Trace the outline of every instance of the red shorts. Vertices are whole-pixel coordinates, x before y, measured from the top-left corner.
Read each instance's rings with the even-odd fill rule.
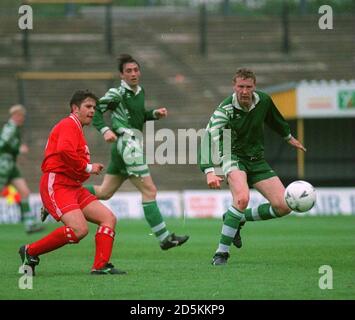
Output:
[[[40,183],[40,193],[44,208],[51,214],[53,218],[59,221],[64,214],[75,209],[83,209],[89,204],[98,199],[80,184],[76,186],[74,181],[62,174],[54,173],[46,173],[42,175]]]

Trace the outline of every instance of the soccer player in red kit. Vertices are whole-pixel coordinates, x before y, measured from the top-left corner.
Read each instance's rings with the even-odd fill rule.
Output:
[[[39,264],[39,256],[46,253],[57,249],[67,244],[73,244],[77,243],[88,234],[88,228],[87,221],[97,224],[98,228],[95,236],[96,252],[91,274],[122,274],[126,272],[117,269],[109,262],[111,255],[115,233],[116,218],[113,213],[88,191],[82,187],[82,183],[89,178],[90,174],[99,174],[104,166],[99,163],[90,163],[90,155],[83,131],[83,126],[91,124],[98,98],[92,92],[79,90],[75,92],[70,102],[71,114],[56,124],[50,133],[45,150],[44,159],[41,166],[43,174],[40,183],[40,193],[44,207],[57,221],[61,221],[64,225],[38,241],[23,246],[18,250],[23,264],[31,267],[33,276],[35,272],[35,266]]]

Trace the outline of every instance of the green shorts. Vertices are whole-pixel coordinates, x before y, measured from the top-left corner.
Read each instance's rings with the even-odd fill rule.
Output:
[[[137,140],[133,137],[129,137],[128,135],[119,135],[117,142],[112,145],[111,152],[111,157],[109,165],[108,164],[107,174],[123,176],[123,177],[127,178],[130,176],[144,177],[150,175],[149,169],[146,163],[143,148],[141,142]]]
[[[0,155],[0,190],[1,190],[14,179],[23,177],[21,175],[21,174],[12,157],[7,154],[4,154]]]
[[[232,170],[240,170],[246,172],[248,185],[251,186],[260,181],[267,179],[271,177],[277,176],[273,169],[269,165],[264,158],[255,158],[251,157],[247,158],[234,155],[232,155],[230,160],[223,161],[222,169],[226,177]]]

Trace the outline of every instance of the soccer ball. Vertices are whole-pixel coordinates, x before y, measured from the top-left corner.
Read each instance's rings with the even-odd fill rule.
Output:
[[[310,210],[314,205],[316,201],[316,192],[314,187],[309,183],[305,181],[299,180],[300,181],[295,181],[288,185],[285,191],[284,196],[286,202],[290,209],[297,212],[305,212]]]

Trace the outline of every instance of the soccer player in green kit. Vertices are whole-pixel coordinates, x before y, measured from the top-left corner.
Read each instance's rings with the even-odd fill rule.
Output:
[[[275,106],[272,100],[266,93],[256,90],[256,76],[251,70],[243,68],[238,70],[233,78],[234,88],[234,93],[223,101],[214,112],[208,124],[206,134],[201,146],[200,168],[206,175],[208,186],[213,189],[219,189],[223,178],[215,174],[214,167],[211,158],[211,149],[206,147],[206,140],[209,146],[209,142],[218,143],[220,164],[227,180],[233,197],[233,204],[224,215],[223,225],[219,244],[212,261],[212,265],[225,265],[229,257],[229,252],[232,241],[237,247],[241,247],[240,228],[246,221],[266,220],[285,216],[291,212],[284,199],[284,193],[285,187],[264,158],[264,124],[266,124],[283,138],[287,143],[296,148],[306,151],[303,145],[291,135],[289,126]],[[255,208],[247,208],[249,200],[249,186],[253,186],[270,202],[262,204]],[[230,129],[230,150],[220,150],[224,142],[222,136],[226,137],[229,135],[222,135],[223,129]]]
[[[121,85],[117,88],[112,88],[99,100],[94,117],[93,124],[101,133],[105,141],[112,143],[110,163],[101,185],[89,185],[85,187],[100,199],[105,200],[111,198],[127,178],[139,190],[142,196],[142,202],[145,218],[160,244],[161,249],[166,250],[176,246],[180,246],[188,240],[189,236],[178,236],[168,231],[156,201],[157,189],[150,175],[149,168],[145,161],[142,143],[136,133],[141,133],[145,122],[151,120],[156,120],[167,116],[167,108],[159,108],[152,110],[145,110],[144,99],[144,90],[139,84],[141,73],[139,63],[129,55],[123,54],[118,58],[118,67],[121,79]],[[111,114],[111,129],[105,122],[103,116],[109,110]]]
[[[0,132],[0,191],[8,184],[12,184],[19,192],[21,199],[20,206],[21,212],[21,216],[25,226],[25,232],[30,233],[40,231],[44,229],[36,220],[35,216],[32,215],[29,203],[29,199],[30,191],[25,180],[22,176],[16,164],[18,154],[23,153],[27,153],[28,149],[27,145],[21,143],[21,133],[20,129],[24,124],[26,112],[25,108],[21,105],[14,105],[9,109],[10,117],[9,121],[5,124]]]

